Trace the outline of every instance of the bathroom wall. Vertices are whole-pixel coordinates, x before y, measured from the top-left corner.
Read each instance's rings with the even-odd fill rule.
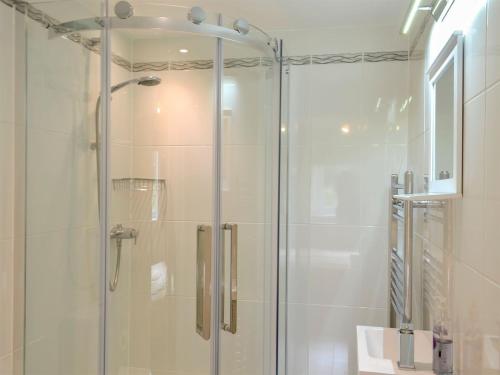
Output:
[[[500,198],[499,193],[498,142],[500,138],[498,104],[500,100],[500,39],[500,1],[494,0],[472,2],[457,0],[443,22],[429,25],[428,29],[416,50],[410,65],[410,88],[413,99],[410,110],[409,148],[408,167],[415,170],[417,184],[422,188],[423,175],[428,170],[429,128],[429,118],[425,90],[425,70],[454,30],[463,30],[465,34],[464,105],[463,198],[452,202],[446,221],[440,220],[447,214],[435,210],[427,212],[427,219],[420,213],[417,220],[418,236],[415,243],[417,252],[431,256],[440,270],[437,280],[444,279],[445,272],[451,272],[450,292],[441,284],[441,289],[435,290],[425,283],[423,294],[428,296],[417,309],[421,308],[424,313],[422,320],[426,328],[431,328],[438,312],[438,305],[435,297],[442,295],[448,299],[447,311],[453,324],[455,368],[459,374],[491,374],[500,372],[498,341],[500,336],[499,322],[500,310],[500,281],[498,233]]]
[[[407,77],[408,65],[405,40],[396,37],[385,29],[368,29],[331,30],[323,40],[320,32],[309,34],[305,30],[299,40],[292,36],[300,33],[282,32],[292,37],[286,44],[291,46],[293,56],[311,53],[324,55],[291,60],[290,72],[289,201],[288,305],[287,374],[309,374],[330,373],[351,375],[356,373],[356,325],[384,326],[388,324],[387,268],[390,177],[392,173],[402,174],[406,170],[408,94]],[[383,54],[372,60],[369,51],[401,51],[398,58]]]
[[[14,94],[15,56],[14,50],[15,36],[15,30],[14,13],[11,8],[0,4],[0,43],[5,51],[0,58],[0,181],[2,181],[0,188],[0,374],[12,375],[14,363],[14,334],[13,330],[14,322],[14,254],[15,238],[14,221],[15,177],[15,157],[16,151],[15,146],[16,126]]]

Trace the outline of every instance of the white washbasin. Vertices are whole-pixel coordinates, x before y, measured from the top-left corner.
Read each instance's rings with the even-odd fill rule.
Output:
[[[415,331],[415,358],[416,370],[403,370],[399,369],[397,363],[399,355],[399,333],[397,329],[389,328],[366,326],[357,326],[358,375],[365,375],[407,374],[424,375],[432,375],[432,333],[429,331]]]

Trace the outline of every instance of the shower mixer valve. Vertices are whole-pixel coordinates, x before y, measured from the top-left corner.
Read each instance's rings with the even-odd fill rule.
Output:
[[[124,226],[121,224],[117,224],[111,229],[110,234],[110,238],[116,240],[116,244],[117,252],[115,268],[113,277],[109,284],[110,291],[114,292],[118,285],[120,267],[122,247],[122,240],[127,239],[134,239],[134,243],[137,244],[138,231],[133,228],[122,227]]]
[[[123,225],[121,224],[117,224],[111,229],[110,234],[110,238],[113,239],[123,240],[124,239],[134,239],[134,244],[138,243],[137,242],[138,232],[136,229],[132,228],[123,227]]]

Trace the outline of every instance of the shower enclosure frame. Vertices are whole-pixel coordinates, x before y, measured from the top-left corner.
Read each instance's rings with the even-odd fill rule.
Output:
[[[101,162],[98,171],[99,195],[104,203],[99,205],[100,253],[100,280],[101,290],[100,305],[99,370],[101,375],[107,375],[108,344],[107,328],[109,294],[108,290],[110,237],[109,203],[111,199],[110,161],[111,117],[111,65],[112,61],[111,40],[112,31],[118,29],[159,29],[167,31],[208,36],[216,39],[216,48],[213,67],[214,71],[215,89],[212,166],[213,170],[212,222],[213,228],[221,228],[221,198],[222,124],[223,120],[222,107],[222,82],[224,71],[223,43],[225,40],[249,46],[259,50],[272,58],[275,69],[273,83],[275,94],[272,99],[277,107],[273,115],[272,178],[272,248],[274,261],[272,295],[272,313],[274,321],[271,326],[277,328],[273,333],[275,346],[271,361],[272,373],[278,373],[278,277],[279,225],[280,217],[279,186],[281,119],[282,41],[272,38],[260,29],[255,27],[257,33],[262,34],[265,38],[257,38],[252,33],[244,34],[223,26],[222,14],[217,14],[218,24],[196,24],[188,20],[181,21],[164,17],[151,17],[133,16],[127,20],[111,16],[107,0],[102,3],[102,18],[90,18],[63,23],[52,27],[48,35],[53,38],[86,31],[100,31],[101,49],[101,96],[100,111],[97,115],[101,126],[98,142],[100,146],[97,150]],[[220,247],[222,242],[220,230],[214,230],[212,237],[212,290],[217,289],[211,296],[210,375],[220,375],[219,361],[220,330],[223,329],[221,319],[221,297],[224,287],[221,279],[223,264]]]

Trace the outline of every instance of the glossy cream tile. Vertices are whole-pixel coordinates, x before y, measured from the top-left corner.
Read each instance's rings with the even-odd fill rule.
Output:
[[[266,218],[266,203],[264,199],[266,191],[266,185],[270,182],[267,178],[266,169],[266,155],[264,146],[254,146],[236,145],[234,146],[224,146],[222,150],[222,175],[221,179],[222,199],[221,215],[224,222],[236,222],[263,223]]]
[[[481,317],[483,316],[482,309],[487,307],[482,305],[482,285],[481,276],[470,268],[459,262],[454,263],[454,293],[453,316],[455,343],[455,366],[456,370],[464,374],[483,374],[481,370],[482,366],[484,353],[483,336]]]
[[[469,102],[464,106],[463,165],[463,197],[476,199],[484,197],[485,158],[484,145],[485,147],[485,120],[486,98],[486,94],[481,94]]]
[[[487,10],[486,1],[478,11],[465,37],[464,50],[464,101],[466,102],[485,89],[486,67],[486,40]]]
[[[318,145],[312,149],[311,164],[311,172],[310,198],[311,210],[310,214],[311,222],[320,223],[328,223],[342,225],[360,225],[360,219],[361,167],[360,148],[353,146],[340,146],[333,148],[329,145]]]
[[[290,204],[289,211],[290,218],[289,219],[291,224],[303,224],[311,222],[311,157],[312,155],[311,146],[292,146],[290,150],[289,161],[290,159],[289,174],[289,200],[294,204]]]
[[[498,147],[498,139],[500,139],[500,128],[497,121],[500,116],[500,106],[498,106],[500,99],[500,84],[497,84],[486,91],[486,108],[484,146],[485,152],[484,156],[485,160],[485,196],[487,200],[500,200],[500,173],[497,162],[500,156],[500,150]]]
[[[159,72],[155,74],[162,79],[162,83],[154,87],[134,87],[134,145],[207,145],[211,144],[214,114],[213,113],[213,70],[198,70],[196,71],[179,71]],[[137,75],[143,76],[144,72]]]
[[[500,44],[500,0],[488,0],[487,17],[487,34],[486,57],[486,85],[489,87],[500,79],[500,56],[499,52]]]
[[[12,238],[14,235],[14,211],[15,171],[15,148],[14,143],[15,139],[14,130],[14,125],[10,123],[0,123],[0,178],[3,182],[0,187],[0,239]]]
[[[325,306],[309,306],[307,312],[307,322],[309,329],[307,338],[308,342],[308,374],[343,374],[348,375],[356,373],[357,369],[356,354],[356,335],[351,332],[356,330],[356,325],[365,325],[384,326],[386,323],[386,311],[382,309],[369,309],[342,307]]]
[[[485,234],[484,241],[484,271],[487,276],[497,283],[500,283],[500,271],[497,266],[500,261],[500,251],[499,253],[500,235],[497,225],[500,219],[500,201],[486,201],[484,209],[484,230]]]
[[[88,143],[84,140],[61,133],[35,129],[30,129],[27,136],[27,200],[27,230],[29,234],[46,232],[52,230],[59,230],[64,228],[96,225],[97,219],[97,184],[95,168],[95,153],[88,147]]]
[[[309,300],[308,292],[310,280],[308,276],[309,272],[311,254],[310,249],[311,226],[307,224],[290,224],[288,240],[289,243],[287,261],[287,271],[288,275],[287,286],[287,300],[291,303],[299,303],[306,304]],[[291,331],[295,330],[296,326],[291,325]]]
[[[362,104],[359,99],[362,95],[362,64],[335,64],[331,65],[313,65],[309,67],[309,91],[307,91],[307,99],[309,108],[308,119],[308,124],[302,124],[311,128],[311,142],[315,145],[349,145],[358,144],[363,136],[362,117]]]
[[[3,6],[0,10],[0,44],[5,52],[0,59],[0,122],[14,122],[14,73],[14,38],[14,19],[15,13],[11,7]]]
[[[211,147],[173,147],[168,149],[167,166],[168,175],[166,180],[167,188],[167,218],[170,220],[209,221],[211,217],[211,200],[212,152]],[[246,170],[246,174],[240,178],[250,178],[255,177]],[[257,182],[252,180],[250,186],[254,186]],[[243,175],[244,168],[238,169]],[[244,200],[249,204],[254,204],[249,200]],[[245,182],[244,189],[248,186]],[[242,160],[239,162],[246,162]]]
[[[387,235],[385,229],[373,228],[341,227],[329,225],[315,225],[310,228],[311,233],[310,246],[310,260],[307,278],[309,287],[308,294],[308,303],[312,305],[327,305],[382,308],[386,306],[387,276]],[[369,279],[370,288],[365,287]]]
[[[0,357],[0,374],[5,375],[13,375],[14,373],[13,363],[14,359],[12,354],[8,354],[8,355]]]
[[[238,334],[234,335],[227,332],[221,332],[221,346],[220,353],[222,374],[254,374],[263,372],[264,342],[264,333],[262,329],[264,323],[263,308],[262,303],[249,302],[243,301],[238,304]]]
[[[408,130],[408,114],[410,102],[408,91],[409,90],[407,80],[400,77],[406,77],[408,70],[408,64],[400,62],[380,62],[378,63],[366,63],[362,64],[362,94],[361,98],[362,106],[362,135],[364,144],[402,144],[406,143]]]
[[[361,152],[361,194],[359,198],[361,202],[360,209],[361,225],[366,226],[370,226],[387,227],[389,218],[388,217],[390,201],[390,197],[391,179],[388,166],[389,162],[388,146],[384,144],[374,144],[362,147]]]
[[[13,280],[14,276],[13,271],[13,239],[8,240],[0,240],[0,323],[0,357],[3,357],[13,352],[13,344],[14,302],[14,285]]]

